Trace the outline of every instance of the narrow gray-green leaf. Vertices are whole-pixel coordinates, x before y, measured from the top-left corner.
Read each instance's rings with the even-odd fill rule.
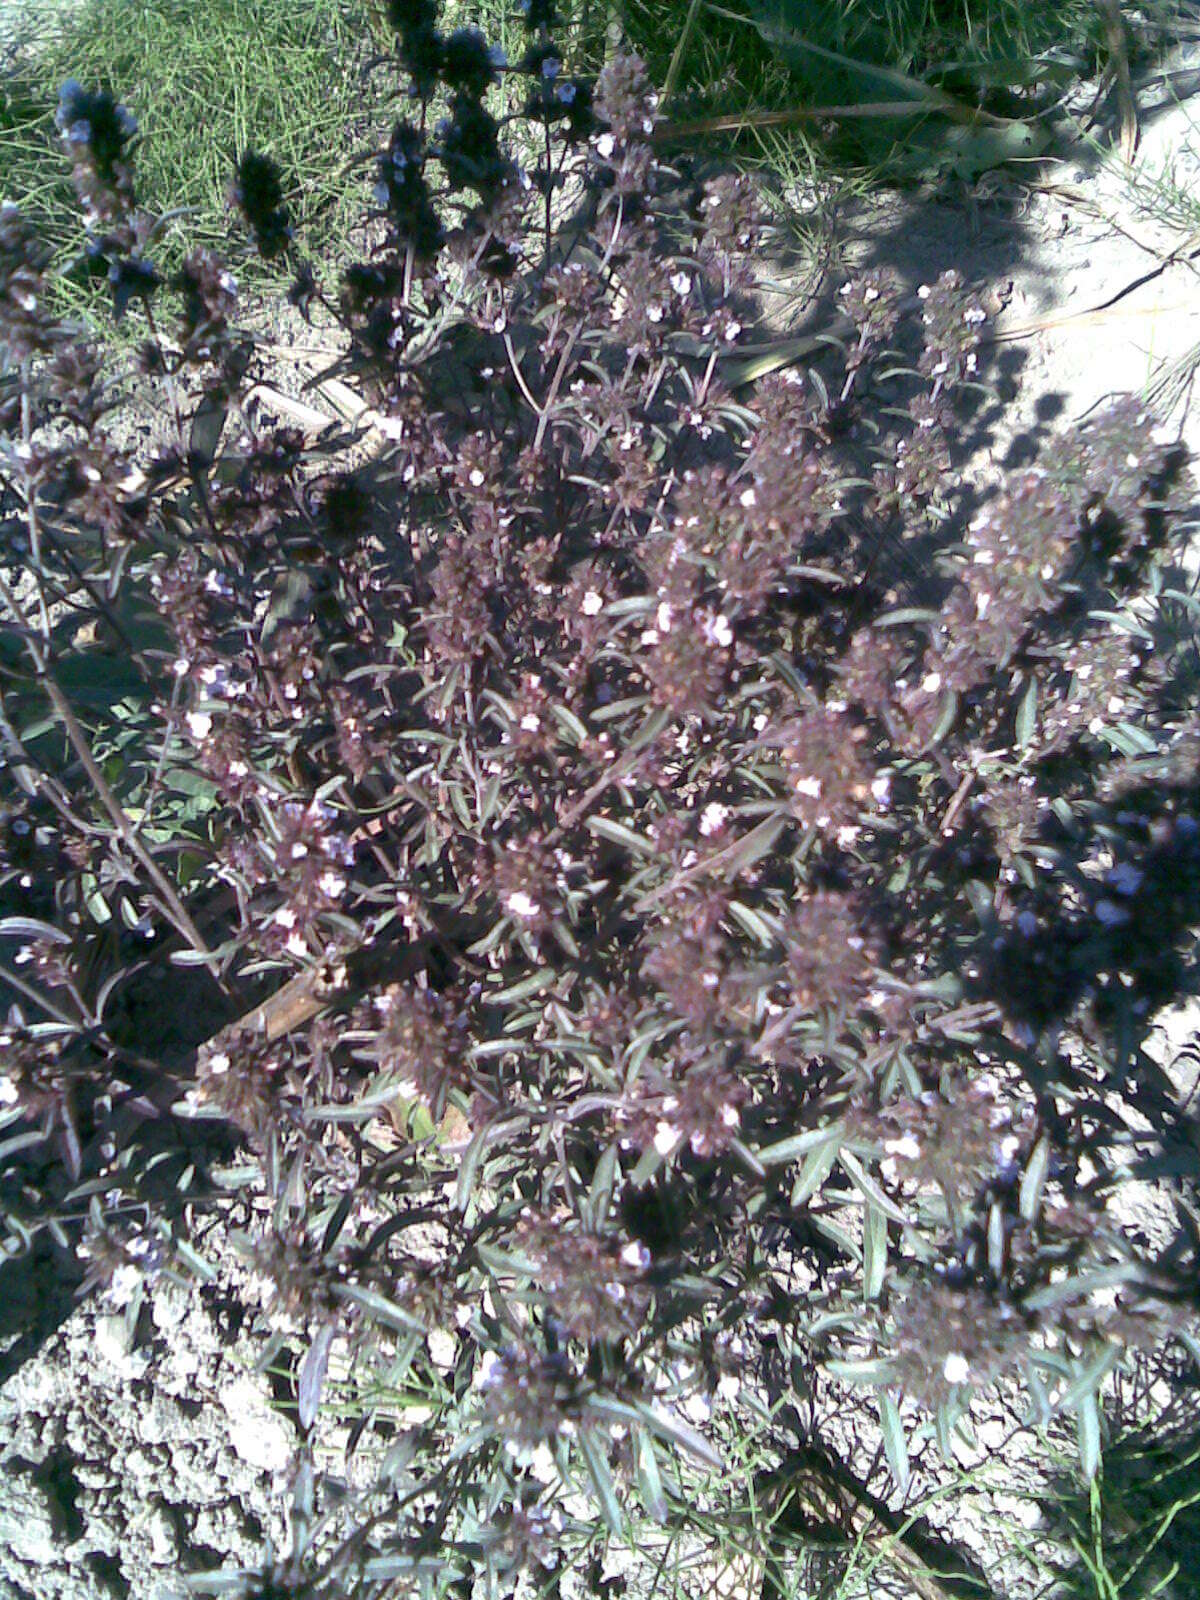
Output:
[[[838,1161],[853,1185],[891,1220],[904,1227],[912,1225],[907,1217],[866,1171],[854,1155],[849,1150],[843,1149],[838,1152]]]
[[[1050,1146],[1048,1137],[1043,1136],[1034,1148],[1022,1178],[1019,1193],[1019,1207],[1021,1215],[1027,1221],[1034,1220],[1038,1212],[1049,1164]]]
[[[791,1205],[796,1206],[804,1204],[818,1191],[831,1171],[837,1158],[842,1134],[840,1128],[826,1137],[824,1142],[809,1153],[801,1168],[791,1194]]]
[[[329,1358],[335,1332],[335,1324],[326,1322],[319,1327],[305,1356],[300,1369],[297,1382],[298,1416],[301,1428],[308,1430],[316,1418],[328,1368]]]
[[[1095,1394],[1088,1394],[1081,1398],[1076,1408],[1078,1439],[1081,1468],[1086,1479],[1090,1482],[1094,1479],[1099,1469],[1101,1457],[1101,1423],[1098,1403]]]
[[[864,1207],[863,1260],[863,1287],[864,1297],[868,1302],[877,1299],[882,1290],[887,1267],[887,1219],[879,1209],[867,1202]]]
[[[594,1488],[606,1523],[613,1534],[619,1537],[623,1530],[623,1518],[608,1464],[597,1441],[586,1432],[581,1432],[578,1438],[578,1446]]]
[[[886,1458],[898,1491],[903,1496],[907,1495],[911,1480],[910,1463],[906,1437],[897,1404],[891,1395],[884,1390],[877,1395]]]

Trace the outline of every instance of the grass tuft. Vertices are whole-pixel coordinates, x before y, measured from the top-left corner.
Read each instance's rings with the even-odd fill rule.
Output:
[[[301,251],[336,256],[343,255],[365,199],[361,185],[347,178],[346,165],[383,110],[385,80],[364,70],[374,42],[360,11],[339,0],[309,0],[300,7],[283,0],[145,0],[89,0],[65,7],[42,0],[27,0],[18,17],[16,41],[0,86],[0,193],[19,204],[56,251],[60,266],[68,269],[78,250],[77,210],[53,116],[60,85],[68,76],[109,91],[137,116],[142,140],[135,165],[139,201],[150,213],[182,212],[155,244],[155,264],[168,271],[179,265],[186,244],[228,247],[230,231],[225,194],[236,153],[252,143],[280,162]],[[241,259],[233,262],[247,289],[263,291],[278,278],[278,270],[259,260],[247,240]],[[58,281],[66,312],[97,307],[95,291],[69,274]]]

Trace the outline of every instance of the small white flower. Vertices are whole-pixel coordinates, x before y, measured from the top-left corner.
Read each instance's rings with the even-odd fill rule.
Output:
[[[497,1370],[501,1365],[500,1359],[494,1351],[485,1351],[476,1367],[473,1375],[472,1386],[477,1389],[489,1386],[499,1378]]]
[[[179,658],[173,663],[172,670],[175,676],[180,677],[186,676],[190,670],[191,664],[187,658]]]
[[[883,1148],[890,1156],[914,1160],[919,1159],[921,1155],[921,1146],[912,1133],[906,1133],[899,1137],[885,1141]]]
[[[918,286],[916,293],[919,299],[923,300],[927,300],[931,293],[930,285],[922,284]]]
[[[318,878],[318,885],[322,892],[331,899],[336,898],[343,893],[347,885],[347,881],[344,876],[329,868]]]
[[[675,293],[681,297],[685,297],[690,293],[691,285],[691,278],[685,271],[679,271],[671,275],[670,283]]]
[[[820,779],[812,776],[803,776],[795,780],[793,786],[797,794],[814,799],[819,798],[822,792],[822,783]]]
[[[0,1108],[14,1105],[18,1099],[18,1092],[15,1082],[6,1075],[0,1075]]]
[[[537,916],[541,909],[539,903],[525,892],[520,890],[510,893],[504,903],[507,909],[516,916],[528,919]]]
[[[532,733],[536,733],[541,727],[541,718],[535,713],[530,712],[523,715],[520,721],[520,728],[524,731]]]
[[[581,608],[584,614],[590,616],[595,616],[603,609],[604,603],[602,595],[597,590],[589,590],[584,593]]]
[[[921,687],[922,691],[928,694],[936,693],[940,688],[942,683],[941,675],[936,672],[929,672],[921,682]]]
[[[756,504],[757,498],[755,489],[752,487],[743,491],[740,497],[740,504],[746,508],[751,508]]]
[[[1021,1142],[1018,1136],[1010,1133],[1002,1138],[996,1146],[996,1152],[1002,1165],[1007,1166],[1014,1161],[1020,1150]]]
[[[664,1118],[657,1123],[653,1141],[655,1150],[662,1156],[667,1156],[674,1150],[679,1138],[678,1130]]]
[[[272,921],[277,925],[287,930],[295,929],[298,920],[296,913],[292,908],[285,906],[280,908],[273,914]]]
[[[231,1065],[230,1057],[225,1052],[215,1052],[208,1059],[208,1069],[211,1075],[223,1075],[228,1071]]]
[[[474,468],[469,475],[469,482],[474,487],[481,487],[485,481],[485,474],[478,468]]]
[[[664,601],[658,605],[656,616],[656,623],[658,631],[664,634],[670,631],[672,620],[672,608],[668,602]]]
[[[646,1246],[639,1241],[634,1240],[625,1245],[620,1252],[620,1260],[626,1265],[638,1271],[645,1270],[650,1264],[651,1258],[650,1253]]]
[[[715,642],[723,648],[727,648],[732,644],[734,636],[728,619],[723,615],[718,615],[712,625],[712,636]]]
[[[739,336],[742,330],[741,324],[734,320],[727,325],[724,334],[725,342],[734,342]]]
[[[192,711],[187,713],[185,719],[189,732],[194,740],[199,743],[206,739],[212,728],[212,717],[209,713]]]
[[[946,1359],[943,1369],[943,1376],[948,1383],[959,1384],[967,1382],[970,1377],[970,1370],[969,1365],[964,1356],[956,1352],[950,1354]]]
[[[874,779],[871,784],[871,794],[879,806],[885,806],[889,803],[891,788],[891,778],[889,774],[882,774]]]
[[[598,155],[605,161],[611,159],[615,148],[615,139],[611,133],[604,133],[595,140],[595,148]]]
[[[719,831],[724,826],[729,814],[729,808],[718,802],[711,802],[705,807],[700,819],[699,828],[701,834],[707,837]]]
[[[731,1128],[737,1127],[740,1123],[740,1113],[738,1108],[731,1104],[726,1104],[721,1107],[720,1114],[720,1119],[725,1126]]]

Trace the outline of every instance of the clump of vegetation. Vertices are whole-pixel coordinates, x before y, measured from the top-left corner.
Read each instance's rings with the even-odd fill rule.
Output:
[[[380,81],[365,71],[374,39],[363,17],[339,0],[321,0],[298,7],[273,0],[150,0],[131,9],[117,0],[90,0],[68,7],[27,0],[15,18],[13,56],[0,83],[0,196],[19,203],[55,252],[56,265],[67,267],[78,260],[78,214],[63,170],[52,112],[59,85],[70,76],[114,95],[136,118],[146,138],[138,170],[141,204],[164,220],[160,253],[174,271],[189,248],[228,242],[224,196],[232,153],[252,142],[273,155],[289,174],[289,200],[299,238],[306,248],[345,257],[361,207],[346,165],[354,147],[387,117]],[[72,271],[52,279],[56,305],[64,314],[98,310],[82,261]],[[278,291],[279,281],[269,262],[243,250],[233,264],[245,291]]]
[[[1176,1180],[1195,1127],[1143,1047],[1156,1009],[1183,993],[1193,953],[1200,856],[1192,603],[1168,575],[1185,522],[1178,461],[1136,404],[1117,404],[997,486],[974,484],[958,467],[987,315],[952,273],[906,297],[885,270],[845,284],[823,359],[738,392],[738,354],[753,337],[761,214],[745,178],[691,179],[655,154],[656,101],[638,61],[616,57],[593,83],[566,72],[550,0],[530,0],[524,54],[503,64],[474,31],[443,32],[433,0],[392,0],[387,13],[413,92],[373,165],[378,249],[330,284],[295,247],[285,181],[263,154],[240,150],[230,187],[263,254],[289,263],[293,304],[335,310],[352,341],[346,368],[373,398],[376,455],[350,465],[351,437],[260,427],[239,402],[257,367],[231,276],[206,247],[167,273],[135,196],[135,124],[109,94],[68,82],[58,112],[95,264],[122,315],[146,318],[140,363],[180,394],[179,439],[137,472],[109,439],[98,353],[49,310],[49,251],[16,206],[0,212],[0,345],[10,374],[3,398],[3,673],[4,1206],[9,1250],[84,1237],[90,1283],[135,1314],[155,1274],[233,1270],[204,1260],[206,1218],[238,1218],[246,1270],[232,1282],[290,1379],[303,1430],[335,1406],[377,1450],[378,1486],[361,1501],[299,1474],[296,1551],[262,1581],[304,1595],[563,1580],[639,1529],[629,1561],[667,1562],[723,1528],[745,1558],[776,1561],[784,1532],[884,1539],[884,1557],[936,1581],[893,1508],[929,1490],[980,1394],[1023,1387],[1035,1420],[1073,1419],[1088,1475],[1101,1458],[1100,1382],[1115,1365],[1195,1338],[1196,1239]],[[522,165],[493,106],[500,74],[521,91]]]
[[[1125,141],[1137,136],[1130,75],[1174,46],[1187,24],[1175,0],[1122,6],[1115,0],[1042,7],[1019,0],[863,0],[849,5],[833,0],[632,0],[623,12],[630,37],[665,93],[674,130],[685,137],[735,141],[741,156],[767,158],[767,167],[809,187],[814,173],[857,171],[860,181],[935,181],[954,174],[973,182],[982,172],[1013,162],[1019,172],[1052,149],[1077,141],[1084,108],[1081,86],[1100,84],[1091,113],[1113,92]]]

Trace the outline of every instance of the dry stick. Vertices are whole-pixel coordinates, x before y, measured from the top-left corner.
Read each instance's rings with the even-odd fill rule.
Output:
[[[699,137],[715,133],[750,131],[797,126],[818,119],[894,119],[904,117],[927,117],[938,113],[938,107],[909,100],[890,102],[873,102],[862,105],[839,105],[789,108],[781,111],[751,111],[697,119],[681,123],[664,123],[657,126],[650,138],[653,143],[666,143],[676,139]]]
[[[26,479],[26,513],[29,531],[32,560],[37,579],[36,588],[43,635],[49,640],[51,627],[44,589],[40,526],[36,504],[36,492]],[[30,392],[30,361],[25,361],[21,393],[21,421],[23,446],[26,452],[30,452],[32,437],[32,418]]]
[[[1121,143],[1122,153],[1127,163],[1132,163],[1137,147],[1139,132],[1137,112],[1129,64],[1126,29],[1121,13],[1119,0],[1097,0],[1097,5],[1104,22],[1107,43],[1115,76],[1122,128]]]
[[[195,951],[209,958],[212,954],[170,882],[142,843],[133,824],[105,778],[93,754],[84,732],[52,672],[46,655],[27,626],[19,605],[6,580],[0,576],[0,594],[21,631],[42,685],[81,764],[122,839],[146,872],[162,897],[171,920]]]

